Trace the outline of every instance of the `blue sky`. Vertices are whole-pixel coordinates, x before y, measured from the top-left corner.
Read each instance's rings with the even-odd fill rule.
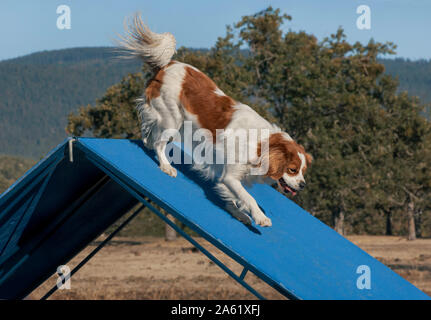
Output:
[[[124,18],[139,10],[147,24],[157,32],[169,31],[175,35],[179,46],[196,47],[211,47],[219,36],[224,35],[226,25],[236,22],[244,15],[256,13],[270,5],[292,16],[293,20],[285,25],[283,29],[296,31],[301,30],[314,34],[320,39],[333,33],[341,25],[345,30],[349,41],[367,42],[371,37],[380,42],[393,41],[398,45],[397,56],[413,59],[431,58],[431,44],[429,33],[431,29],[431,0],[377,0],[371,1],[343,0],[206,0],[44,0],[0,0],[0,35],[1,39],[0,60],[16,57],[37,51],[86,46],[111,46],[116,33],[122,33]],[[371,30],[359,30],[356,26],[357,17],[356,8],[364,4],[371,8]],[[71,8],[71,30],[59,30],[56,25],[58,15],[55,10],[63,3]]]

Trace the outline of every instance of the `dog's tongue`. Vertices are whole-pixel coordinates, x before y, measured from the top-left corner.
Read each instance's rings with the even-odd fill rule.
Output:
[[[281,188],[282,188],[285,193],[290,193],[294,196],[296,195],[296,191],[295,191],[291,188],[281,179],[279,179],[278,183]]]
[[[285,186],[285,192],[286,190],[291,193],[292,193],[293,196],[297,195],[296,194],[296,192],[292,190],[292,189],[287,186]]]

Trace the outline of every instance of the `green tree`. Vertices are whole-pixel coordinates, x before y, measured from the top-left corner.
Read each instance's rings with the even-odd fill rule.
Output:
[[[241,36],[249,45],[251,53],[245,66],[256,80],[253,84],[253,94],[268,102],[271,107],[271,111],[282,127],[294,136],[314,155],[315,159],[311,170],[308,190],[303,192],[298,201],[317,216],[335,227],[338,232],[344,233],[344,219],[347,213],[350,223],[354,222],[358,208],[365,207],[363,198],[374,186],[369,181],[373,179],[368,156],[387,138],[380,135],[380,141],[375,138],[380,129],[385,126],[385,115],[373,94],[379,86],[378,78],[383,74],[384,68],[377,60],[377,54],[393,53],[394,46],[390,43],[384,44],[369,42],[365,47],[359,43],[352,44],[348,43],[342,29],[320,42],[314,37],[303,32],[290,32],[283,34],[280,27],[284,21],[290,20],[290,16],[280,15],[280,11],[269,8],[253,16],[244,18],[236,25]]]
[[[0,194],[6,190],[11,185],[31,167],[35,162],[34,160],[23,158],[10,156],[0,155]]]
[[[417,231],[421,229],[421,214],[425,211],[429,210],[430,203],[429,194],[431,190],[431,174],[428,169],[431,162],[431,127],[428,121],[421,115],[425,107],[419,103],[418,99],[410,97],[404,92],[400,94],[384,95],[384,104],[385,108],[390,115],[390,132],[387,133],[391,138],[392,155],[387,160],[387,164],[381,172],[389,177],[387,185],[392,184],[391,190],[392,194],[391,203],[394,208],[398,207],[402,213],[403,217],[407,222],[407,229],[408,239],[412,240],[416,239]],[[386,85],[392,87],[393,92],[398,84],[393,79],[387,79]]]
[[[145,88],[145,79],[149,79],[150,74],[135,73],[127,76],[119,83],[110,87],[102,98],[97,101],[95,106],[91,105],[80,107],[77,113],[71,113],[68,118],[68,124],[66,131],[71,134],[77,136],[81,136],[84,134],[90,134],[96,137],[107,138],[139,138],[140,133],[139,124],[135,109],[136,99],[141,96]]]

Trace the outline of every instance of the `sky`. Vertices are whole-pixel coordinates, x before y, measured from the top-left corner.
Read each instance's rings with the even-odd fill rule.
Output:
[[[242,16],[253,14],[271,5],[292,16],[293,20],[282,26],[285,31],[304,31],[316,35],[319,40],[335,32],[339,26],[344,28],[349,42],[359,41],[365,43],[372,39],[382,42],[391,41],[398,45],[396,57],[413,59],[431,59],[431,43],[430,39],[431,21],[429,17],[431,10],[431,0],[305,0],[139,0],[0,0],[0,60],[9,59],[38,51],[89,46],[113,46],[116,34],[122,34],[124,18],[139,10],[145,22],[156,32],[172,32],[177,40],[178,47],[211,48],[219,36],[225,35],[226,27],[240,20]],[[60,4],[69,6],[71,13],[71,28],[60,30],[57,26],[57,8]],[[367,5],[370,9],[371,29],[358,29],[357,20],[360,15],[356,12],[359,5]]]

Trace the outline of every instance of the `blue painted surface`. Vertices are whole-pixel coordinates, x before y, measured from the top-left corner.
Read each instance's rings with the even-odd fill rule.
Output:
[[[55,272],[57,267],[69,261],[107,228],[136,204],[137,200],[117,184],[111,180],[91,162],[87,158],[84,153],[75,148],[73,162],[69,162],[67,141],[65,141],[27,173],[15,184],[0,196],[0,230],[3,234],[0,238],[0,299],[20,299],[25,297]],[[115,202],[111,202],[107,206],[107,199],[115,199]]]
[[[325,225],[285,197],[266,185],[254,185],[249,191],[273,222],[273,227],[246,226],[232,217],[222,209],[208,182],[203,181],[185,165],[177,166],[178,175],[175,179],[160,171],[154,153],[144,150],[140,141],[81,138],[74,143],[74,163],[69,162],[67,140],[55,149],[0,197],[0,251],[0,298],[22,298],[52,274],[58,265],[67,262],[134,203],[127,190],[111,181],[101,186],[96,194],[82,205],[73,209],[83,196],[98,184],[104,176],[104,171],[134,191],[147,196],[220,249],[286,295],[301,299],[430,299],[426,295],[385,266]],[[359,265],[368,265],[371,270],[371,290],[360,290],[355,286],[359,275],[356,271]],[[46,185],[46,189],[38,193],[41,185]]]
[[[248,227],[233,218],[219,207],[208,184],[200,180],[185,165],[177,167],[178,175],[175,179],[160,171],[152,154],[144,150],[140,142],[124,140],[79,139],[78,146],[86,152],[96,155],[95,159],[100,162],[136,189],[147,195],[200,234],[238,260],[249,264],[252,270],[274,285],[279,285],[295,297],[302,299],[429,299],[429,297],[385,266],[312,216],[293,202],[266,185],[254,185],[249,191],[273,222],[273,227],[263,228],[255,225]],[[359,290],[356,285],[357,279],[360,275],[355,272],[360,265],[368,265],[371,270],[371,289]]]

